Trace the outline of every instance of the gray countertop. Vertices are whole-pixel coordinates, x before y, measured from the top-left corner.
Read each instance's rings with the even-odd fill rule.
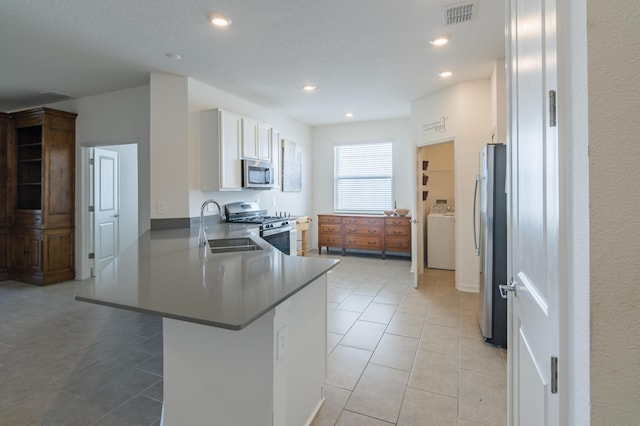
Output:
[[[257,229],[246,225],[230,224],[216,224],[206,232],[209,239],[251,237],[263,249],[258,251],[212,254],[208,248],[197,246],[197,227],[181,229],[147,231],[143,235],[94,278],[82,281],[78,284],[75,296],[77,300],[137,311],[206,325],[235,330],[242,329],[334,267],[339,260],[289,256],[285,255],[257,236]]]

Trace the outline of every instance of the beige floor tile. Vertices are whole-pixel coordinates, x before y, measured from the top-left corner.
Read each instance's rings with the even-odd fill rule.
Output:
[[[348,410],[389,422],[395,423],[397,420],[406,388],[409,374],[407,372],[373,364],[369,364],[364,372],[345,407]]]
[[[409,387],[417,389],[436,393],[456,398],[458,397],[458,377],[459,373],[457,356],[453,355],[436,352],[418,350],[409,383]]]
[[[337,309],[361,313],[364,311],[373,300],[373,296],[370,296],[358,294],[351,294],[340,303]]]
[[[459,343],[458,338],[459,330],[455,327],[450,327],[433,324],[425,323],[421,336],[419,345],[419,349],[458,355],[459,353]]]
[[[391,333],[408,337],[419,338],[421,334],[424,322],[425,315],[421,314],[415,314],[403,312],[396,312],[394,315],[387,328],[387,333]]]
[[[346,299],[353,291],[345,288],[335,287],[336,286],[327,288],[327,302],[340,303]]]
[[[426,314],[428,307],[428,301],[416,295],[416,292],[408,292],[404,298],[398,306],[397,311],[410,313],[421,314]]]
[[[341,334],[328,332],[327,335],[327,354],[330,354],[335,348],[339,343],[342,338],[345,336]]]
[[[386,327],[384,324],[362,321],[355,321],[355,323],[344,337],[341,342],[342,345],[365,349],[372,351],[376,349],[381,338],[384,333]]]
[[[352,412],[347,410],[344,410],[338,421],[335,425],[338,426],[391,426],[395,423],[390,423],[377,419],[357,413]]]
[[[459,327],[459,313],[457,307],[431,307],[427,313],[426,322],[432,324],[453,327]]]
[[[396,305],[379,303],[373,302],[367,308],[360,317],[361,320],[380,323],[384,324],[388,324],[391,320],[396,309]]]
[[[323,386],[323,393],[325,400],[322,406],[311,423],[311,426],[331,426],[335,425],[351,393],[352,392],[346,390],[327,385]]]
[[[476,422],[484,425],[497,426],[502,426],[506,425],[506,413],[507,409],[506,396],[506,376],[488,373],[482,373],[464,370],[460,370],[459,385],[459,418]]]
[[[460,333],[460,337],[478,340],[478,339],[482,339],[477,313],[469,315],[469,314],[460,315],[459,320]]]
[[[475,371],[485,373],[490,371],[502,377],[506,377],[506,367],[502,353],[502,349],[483,342],[479,339],[460,338],[460,368],[462,369]]]
[[[458,422],[458,426],[487,426],[475,422],[462,419],[459,419]]]
[[[366,280],[361,284],[355,289],[354,288],[353,294],[360,294],[375,297],[384,286],[386,281],[387,280],[381,280],[381,282],[373,282]]]
[[[346,334],[358,318],[359,314],[358,313],[340,310],[334,310],[327,313],[327,328],[328,332],[342,334]]]
[[[458,399],[454,398],[410,388],[407,388],[397,424],[397,426],[458,426]]]
[[[339,345],[338,345],[330,355],[327,360],[327,377],[325,381],[326,384],[344,389],[350,390],[354,389],[372,354],[371,351]]]
[[[418,343],[417,339],[401,336],[385,333],[379,343],[370,361],[372,363],[406,371],[411,371],[416,354]]]

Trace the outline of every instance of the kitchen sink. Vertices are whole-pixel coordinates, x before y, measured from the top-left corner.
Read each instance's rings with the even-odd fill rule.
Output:
[[[227,239],[215,239],[207,240],[212,253],[221,253],[234,252],[249,251],[262,250],[262,248],[255,242],[249,238],[231,238]]]

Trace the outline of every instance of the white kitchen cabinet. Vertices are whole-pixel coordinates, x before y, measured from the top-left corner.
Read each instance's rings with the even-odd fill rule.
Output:
[[[201,136],[201,190],[208,191],[240,190],[242,186],[241,165],[241,142],[243,119],[239,115],[219,109],[201,111]]]
[[[249,159],[258,159],[258,122],[254,120],[247,118],[242,118],[242,158]]]
[[[271,127],[267,125],[248,118],[242,118],[242,158],[247,159],[251,159],[269,162],[272,162],[271,141]]]
[[[280,131],[274,128],[270,128],[271,136],[271,161],[274,166],[274,188],[280,188],[281,172],[281,152]]]

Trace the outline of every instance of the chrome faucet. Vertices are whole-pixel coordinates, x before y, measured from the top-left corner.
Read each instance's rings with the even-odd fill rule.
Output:
[[[221,207],[219,203],[211,199],[207,199],[201,206],[200,217],[200,222],[198,240],[198,246],[206,246],[207,242],[206,230],[207,228],[204,223],[204,211],[208,204],[213,203],[218,207],[219,218],[221,222],[225,220],[225,216]]]

